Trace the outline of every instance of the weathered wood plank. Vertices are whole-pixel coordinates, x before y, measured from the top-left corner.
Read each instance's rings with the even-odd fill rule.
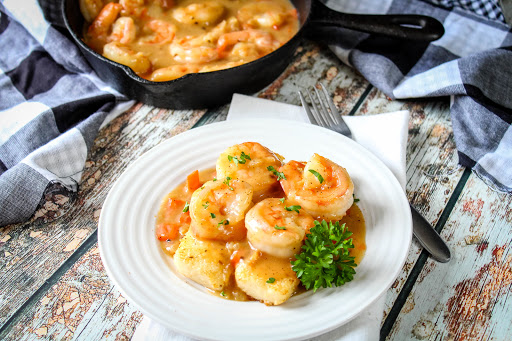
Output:
[[[431,261],[427,262],[388,338],[394,340],[509,340],[512,333],[512,255],[512,196],[494,192],[473,174],[469,179],[442,233],[453,251],[453,260],[445,265]]]
[[[410,110],[409,133],[406,154],[406,172],[407,179],[406,190],[409,200],[431,224],[435,225],[442,213],[464,170],[457,165],[457,155],[454,142],[449,110],[449,104],[447,100],[390,101],[379,89],[372,89],[368,96],[355,115],[361,115],[376,114],[401,110]],[[404,267],[386,297],[385,318],[390,311],[404,285],[422,250],[420,246],[414,238]]]
[[[343,114],[349,113],[354,107],[363,93],[370,84],[364,78],[340,61],[327,47],[314,44],[310,42],[307,42],[298,49],[295,60],[277,80],[255,95],[259,97],[278,101],[296,105],[300,105],[300,100],[297,91],[307,89],[315,86],[318,82],[322,82],[333,96],[337,106]]]
[[[146,106],[138,105],[117,118],[108,126],[102,130],[96,140],[83,173],[81,186],[76,200],[66,208],[67,198],[62,196],[50,196],[52,201],[45,202],[32,219],[28,223],[6,226],[0,230],[0,296],[0,324],[4,324],[29,298],[97,228],[97,221],[102,204],[109,189],[128,164],[149,149],[167,138],[188,129],[203,115],[205,111],[179,111],[163,110]],[[57,218],[51,221],[55,215]]]
[[[42,338],[54,340],[68,340],[76,338],[89,340],[128,339],[143,316],[129,304],[115,288],[106,275],[96,244],[77,263],[41,298],[31,314],[24,314],[17,324],[4,339],[9,340],[32,340],[38,338]],[[100,296],[104,300],[96,300]],[[79,324],[83,320],[88,323]],[[115,328],[120,325],[122,329]]]

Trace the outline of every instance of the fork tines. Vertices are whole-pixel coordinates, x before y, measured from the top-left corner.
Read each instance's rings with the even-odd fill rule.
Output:
[[[302,104],[312,124],[315,124],[338,132],[351,138],[351,133],[349,129],[346,125],[338,111],[325,86],[321,83],[319,83],[322,91],[315,87],[307,92],[311,105],[308,104],[301,91],[298,92]]]

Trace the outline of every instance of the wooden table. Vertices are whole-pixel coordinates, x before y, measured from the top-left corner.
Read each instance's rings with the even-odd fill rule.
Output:
[[[388,292],[381,332],[382,339],[395,340],[510,340],[512,333],[512,196],[494,192],[469,170],[458,166],[449,110],[449,99],[402,101],[391,101],[359,75],[339,61],[326,47],[305,40],[288,69],[274,82],[254,96],[299,105],[297,90],[323,82],[334,96],[343,115],[364,115],[407,109],[411,112],[407,153],[407,195],[409,200],[435,227],[451,248],[452,260],[444,265],[429,258],[414,238],[405,266]],[[79,192],[70,196],[58,186],[43,199],[35,215],[29,222],[0,228],[0,339],[10,340],[41,339],[129,339],[142,319],[142,314],[120,294],[119,290],[108,278],[101,261],[97,244],[97,227],[102,205],[108,192],[125,168],[142,154],[163,141],[188,129],[218,121],[225,120],[229,105],[208,110],[174,111],[137,104],[100,131],[86,163]]]

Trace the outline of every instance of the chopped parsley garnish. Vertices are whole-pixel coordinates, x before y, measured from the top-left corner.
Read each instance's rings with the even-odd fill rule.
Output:
[[[284,197],[278,200],[282,203],[284,203],[285,199]]]
[[[275,278],[271,277],[265,282],[271,284],[275,282]]]
[[[286,178],[283,172],[279,172],[272,166],[268,166],[267,169],[268,170],[272,172],[277,178],[278,181],[282,179],[285,180],[286,180]]]
[[[217,182],[217,178],[213,178],[214,183],[216,180]]]
[[[356,198],[354,194],[353,195],[353,199],[354,203],[356,203],[360,201],[360,199]]]
[[[309,172],[310,172],[314,175],[315,175],[319,182],[322,183],[323,183],[324,179],[321,174],[316,171],[312,169],[310,169]]]
[[[299,209],[301,209],[301,206],[299,205],[293,205],[291,206],[287,206],[284,208],[288,211],[294,211],[298,213],[299,213]]]
[[[224,291],[223,291],[219,294],[224,297],[226,296],[226,295]]]
[[[234,162],[236,165],[241,164],[245,164],[247,160],[251,160],[251,159],[250,155],[246,154],[242,151],[240,157],[228,155],[227,157],[229,161],[230,162]]]
[[[217,216],[213,213],[210,213],[210,215],[213,219],[214,218]]]
[[[323,220],[322,222],[315,221],[315,226],[311,228],[306,238],[300,254],[295,255],[296,260],[291,262],[293,269],[304,286],[307,290],[323,288],[342,285],[352,280],[355,273],[354,268],[357,266],[354,261],[354,257],[349,256],[349,249],[354,247],[352,238],[348,238],[353,234],[346,228],[345,224],[341,225],[337,222],[334,223]]]
[[[229,220],[224,219],[218,223],[217,226],[223,225],[227,225],[229,224]]]
[[[185,205],[182,211],[183,212],[185,213],[189,211],[189,204],[188,200],[185,204]]]
[[[277,224],[273,227],[277,230],[286,230],[286,227],[282,226],[278,226]]]
[[[202,206],[205,208],[203,209],[207,209],[209,206],[209,201],[206,201]]]
[[[232,178],[230,177],[226,177],[226,179],[223,183],[227,185],[230,190],[234,191],[234,189],[229,183]]]

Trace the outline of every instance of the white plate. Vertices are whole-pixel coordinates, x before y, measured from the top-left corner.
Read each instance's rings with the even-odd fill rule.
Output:
[[[255,120],[219,122],[187,131],[164,142],[149,151],[128,167],[108,194],[102,210],[99,225],[99,248],[108,274],[128,299],[150,318],[184,335],[202,339],[285,340],[300,339],[325,333],[349,321],[371,304],[390,287],[404,264],[412,238],[412,224],[408,202],[396,178],[377,158],[355,142],[331,131],[313,125],[279,120]],[[162,198],[193,170],[214,167],[218,155],[230,145],[249,141],[259,142],[289,160],[307,160],[315,152],[343,165],[348,171],[355,185],[355,193],[366,220],[367,228],[366,240],[367,250],[353,281],[341,287],[304,293],[293,297],[283,305],[270,307],[258,302],[239,302],[227,300],[210,294],[176,272],[170,259],[161,252],[155,237],[155,218]]]

